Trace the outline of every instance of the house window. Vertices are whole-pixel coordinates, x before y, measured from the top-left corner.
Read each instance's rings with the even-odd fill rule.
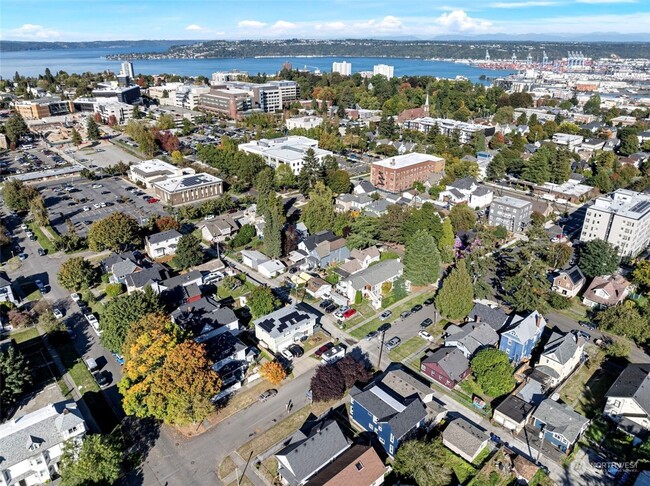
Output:
[[[361,462],[357,462],[355,465],[357,471],[361,471],[364,467],[363,463]]]
[[[614,400],[613,406],[616,408],[619,408],[621,404],[622,403],[618,400]]]
[[[389,450],[390,454],[393,455],[394,453],[394,449],[393,445],[390,445]]]
[[[378,417],[373,416],[373,423],[376,424],[378,419],[376,418]]]
[[[385,440],[383,438],[379,437],[379,440],[382,445],[385,444]]]

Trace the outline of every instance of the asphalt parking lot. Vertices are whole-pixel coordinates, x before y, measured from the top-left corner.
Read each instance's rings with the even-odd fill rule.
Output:
[[[127,152],[119,146],[107,141],[101,141],[99,144],[92,147],[84,148],[77,151],[72,150],[71,156],[76,160],[90,168],[104,168],[116,165],[120,162],[127,163],[139,163],[141,160]]]
[[[165,214],[162,205],[158,203],[149,204],[139,195],[131,194],[126,190],[135,186],[123,179],[118,177],[105,178],[97,181],[89,181],[84,178],[76,177],[66,182],[56,181],[39,184],[38,188],[43,196],[51,217],[52,225],[58,233],[65,234],[68,230],[66,220],[70,219],[75,226],[78,234],[82,236],[86,234],[88,227],[95,221],[102,219],[112,213],[120,211],[132,216],[141,224],[147,221],[152,217]],[[61,189],[69,183],[74,187],[74,191],[66,192],[61,190],[57,193],[54,189]],[[121,203],[116,200],[123,197],[127,202]],[[93,188],[93,185],[102,185],[98,188]]]
[[[44,149],[44,145],[38,145],[37,148],[11,152],[0,157],[0,174],[5,175],[24,174],[37,171],[63,167],[70,165],[66,160],[58,156],[55,152]],[[46,150],[47,154],[42,151]]]

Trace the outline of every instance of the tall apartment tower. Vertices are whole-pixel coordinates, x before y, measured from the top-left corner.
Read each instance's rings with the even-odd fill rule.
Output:
[[[332,66],[332,72],[334,73],[338,73],[344,76],[350,76],[352,67],[351,63],[345,62],[347,61],[344,61],[340,62],[334,62]]]
[[[394,75],[394,66],[387,65],[383,64],[378,64],[373,67],[373,75],[382,75],[386,77],[387,79],[391,79]]]
[[[128,61],[124,61],[121,65],[121,69],[120,74],[129,76],[129,78],[133,80],[135,78],[134,73],[133,67],[133,63]]]
[[[612,193],[598,197],[593,204],[587,209],[581,233],[580,240],[584,242],[596,239],[601,239],[617,247],[620,257],[633,257],[645,250],[650,242],[650,195],[624,189],[619,189]]]

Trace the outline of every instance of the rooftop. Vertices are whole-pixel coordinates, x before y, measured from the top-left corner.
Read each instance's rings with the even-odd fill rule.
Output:
[[[501,196],[494,198],[492,204],[498,204],[511,207],[518,208],[524,208],[532,204],[530,201],[508,196]]]
[[[135,165],[131,166],[131,170],[136,170],[143,175],[154,174],[164,171],[171,173],[175,173],[179,171],[178,167],[171,164],[163,161],[159,159],[151,159],[142,162]]]
[[[443,158],[432,155],[417,153],[408,153],[410,154],[401,155],[381,160],[373,163],[372,165],[377,166],[396,169],[404,168],[413,165],[429,161],[440,162],[440,161],[444,162]]]
[[[643,363],[639,364],[629,364],[626,369],[622,372],[606,394],[607,397],[617,397],[632,398],[644,409],[646,413],[650,414],[650,363]]]
[[[172,192],[181,191],[186,189],[204,186],[222,182],[222,179],[219,178],[206,173],[201,173],[197,174],[186,175],[170,178],[162,181],[154,182],[154,185],[168,192]]]
[[[470,456],[474,456],[482,448],[489,437],[484,431],[462,418],[457,418],[449,423],[449,424],[442,433],[443,440],[449,442]]]
[[[307,321],[317,319],[317,316],[309,310],[307,306],[299,304],[284,307],[254,321],[255,326],[258,326],[266,332],[273,338],[279,337],[285,333],[290,331],[294,328],[302,325]]]
[[[533,416],[546,424],[545,430],[562,435],[571,443],[575,442],[586,424],[588,424],[589,420],[576,412],[567,405],[556,402],[550,399],[546,399],[540,403]]]
[[[632,219],[640,219],[646,216],[650,213],[650,195],[629,190],[623,189],[619,189],[612,193],[599,197],[589,209],[615,214]]]

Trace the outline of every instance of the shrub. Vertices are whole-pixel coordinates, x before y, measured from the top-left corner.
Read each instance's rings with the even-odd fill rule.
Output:
[[[106,286],[106,294],[107,296],[112,298],[117,296],[123,293],[124,291],[123,287],[121,283],[111,283]]]

